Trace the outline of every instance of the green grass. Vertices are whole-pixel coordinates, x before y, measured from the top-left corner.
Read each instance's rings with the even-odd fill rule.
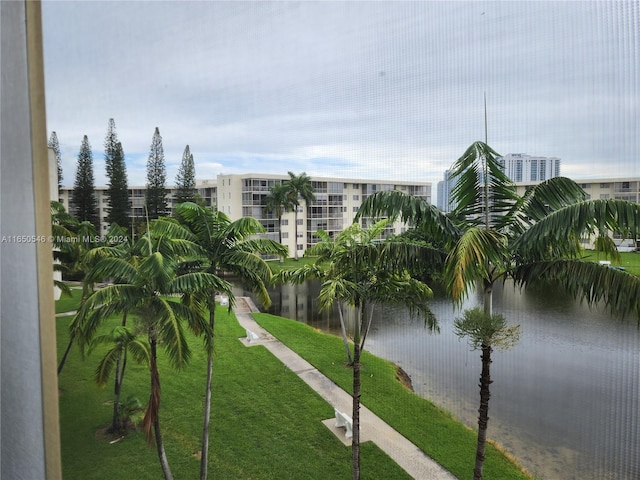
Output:
[[[309,257],[305,256],[295,260],[294,258],[290,258],[286,259],[282,262],[278,260],[270,260],[268,263],[273,273],[276,274],[283,270],[292,270],[300,267],[304,265],[309,264],[315,263],[318,257]]]
[[[601,253],[596,252],[592,250],[588,250],[585,252],[586,260],[597,262],[601,260],[611,260],[611,265],[622,267],[629,273],[640,276],[640,253],[636,252],[621,252],[619,262],[606,257]]]
[[[376,357],[365,351],[362,357],[363,372],[362,377],[362,403],[395,428],[458,478],[471,478],[474,464],[476,444],[476,434],[457,421],[449,414],[405,388],[397,378],[395,365]],[[345,366],[345,354],[341,338],[319,332],[304,324],[267,314],[253,314],[258,323],[312,364],[346,391],[352,392],[352,370]],[[488,445],[484,469],[485,479],[523,479],[530,478],[512,461],[492,445]]]
[[[302,381],[262,346],[247,348],[237,339],[246,333],[225,309],[218,309],[217,314],[209,476],[218,479],[350,479],[350,448],[345,446],[320,422],[333,416],[333,409]],[[140,431],[132,431],[122,441],[112,444],[100,437],[99,432],[110,423],[112,386],[100,390],[93,381],[92,374],[100,358],[99,350],[83,360],[75,349],[59,378],[62,465],[64,480],[90,480],[124,478],[140,480],[163,478],[155,450],[146,444]],[[172,369],[161,352],[160,367],[162,387],[161,421],[169,462],[176,479],[198,478],[199,461],[194,455],[200,448],[200,442],[206,361],[200,338],[189,337],[192,357],[188,366],[180,371]],[[410,477],[372,443],[366,443],[362,450],[363,479],[405,479]],[[145,405],[149,392],[149,375],[146,367],[129,363],[124,381],[123,396],[134,395]],[[70,317],[57,318],[57,337],[59,353],[66,346]],[[104,330],[111,329],[121,321],[115,317],[105,323]]]
[[[71,288],[71,296],[62,293],[60,299],[55,302],[55,313],[60,313],[72,311],[76,311],[79,306],[82,294],[82,288]]]

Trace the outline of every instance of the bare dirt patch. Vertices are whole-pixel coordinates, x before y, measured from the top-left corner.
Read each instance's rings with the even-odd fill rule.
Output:
[[[414,392],[414,389],[413,389],[411,377],[402,368],[398,366],[396,366],[396,379],[398,379],[404,387],[413,392]]]

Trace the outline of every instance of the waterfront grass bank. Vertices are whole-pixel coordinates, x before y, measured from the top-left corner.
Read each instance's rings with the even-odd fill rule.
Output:
[[[374,356],[365,350],[362,357],[362,403],[420,448],[427,454],[460,479],[472,477],[476,446],[476,432],[469,429],[446,412],[406,388],[397,369],[392,363]],[[346,366],[346,359],[342,338],[320,332],[302,323],[267,314],[259,313],[253,316],[259,324],[277,338],[308,361],[347,392],[352,392],[352,370]],[[484,471],[486,479],[527,479],[531,477],[524,473],[519,465],[493,445],[488,443]]]

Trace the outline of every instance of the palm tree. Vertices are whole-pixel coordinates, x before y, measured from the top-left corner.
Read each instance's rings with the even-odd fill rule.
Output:
[[[537,282],[556,282],[576,298],[585,299],[591,306],[603,301],[615,315],[633,314],[640,323],[640,277],[583,260],[580,238],[591,233],[604,238],[610,231],[636,237],[640,232],[640,205],[621,200],[586,200],[584,191],[569,178],[556,177],[529,188],[522,197],[517,195],[515,186],[503,172],[495,151],[484,142],[474,142],[454,164],[452,176],[458,180],[451,196],[458,206],[447,216],[422,199],[397,191],[379,192],[367,198],[356,216],[356,221],[363,216],[389,216],[422,227],[450,251],[445,262],[444,279],[447,289],[458,304],[468,295],[469,290],[479,284],[483,293],[483,309],[486,315],[493,316],[492,293],[495,282],[511,278],[522,288]],[[604,246],[609,254],[615,254],[613,243],[600,241],[597,246]]]
[[[69,238],[69,242],[62,241],[60,245],[63,252],[73,251],[74,263],[74,269],[80,269],[87,272],[101,259],[107,257],[124,257],[130,254],[131,244],[127,237],[127,231],[115,224],[111,225],[105,237],[99,241],[90,241],[85,235],[96,232],[90,222],[83,222],[85,229],[81,231],[85,238],[81,240],[80,235],[60,228],[56,229],[59,236],[54,235],[54,239]],[[60,375],[65,365],[73,345],[78,339],[76,331],[70,330],[69,341],[57,368],[57,374]],[[102,278],[89,278],[85,276],[83,283],[83,291],[80,303],[82,305],[87,297],[93,290],[95,282]],[[126,326],[126,312],[123,316],[122,326]],[[111,239],[119,239],[112,243]],[[71,237],[64,236],[71,234]],[[97,239],[94,235],[92,239]],[[70,326],[74,325],[73,321]]]
[[[323,231],[315,233],[324,240],[307,251],[310,255],[319,254],[316,262],[292,271],[282,271],[278,276],[279,281],[295,283],[301,283],[311,278],[319,278],[322,282],[319,298],[320,310],[327,310],[337,303],[344,302],[355,309],[356,318],[353,336],[353,349],[352,366],[353,370],[352,443],[352,478],[356,480],[360,478],[360,426],[359,416],[361,387],[360,372],[361,368],[360,359],[371,324],[374,307],[378,304],[396,304],[407,306],[413,315],[421,314],[431,329],[437,329],[435,319],[429,309],[427,299],[433,295],[430,288],[422,282],[413,278],[407,273],[408,266],[420,255],[424,247],[404,242],[380,242],[378,239],[388,222],[382,221],[365,230],[355,223],[336,236],[334,246],[327,245],[331,242]]]
[[[282,183],[286,186],[287,195],[289,200],[289,204],[293,206],[295,218],[294,219],[294,234],[295,238],[294,245],[294,259],[298,261],[297,237],[298,239],[298,207],[300,204],[300,199],[304,200],[305,206],[309,206],[316,201],[315,190],[312,185],[311,178],[304,172],[297,176],[292,172],[288,172],[289,178]]]
[[[275,212],[278,218],[278,227],[279,243],[282,243],[282,215],[286,212],[292,211],[297,207],[292,202],[288,194],[290,190],[286,184],[280,183],[270,188],[270,194],[265,197],[265,207],[268,212]]]
[[[506,349],[516,344],[519,338],[519,326],[507,326],[505,319],[502,315],[488,315],[481,309],[476,308],[464,311],[464,317],[454,320],[454,328],[457,335],[461,337],[469,337],[469,343],[473,350],[481,349],[482,368],[479,385],[480,389],[480,402],[478,422],[478,431],[476,455],[474,470],[474,480],[482,480],[482,471],[485,457],[486,439],[490,393],[491,375],[490,377],[491,354],[494,348]]]
[[[149,346],[146,342],[139,338],[125,325],[115,327],[110,333],[95,337],[92,341],[92,348],[101,344],[107,344],[111,346],[100,361],[94,373],[94,379],[99,386],[104,387],[108,380],[115,365],[114,406],[112,420],[112,424],[109,430],[111,433],[118,434],[126,430],[127,426],[122,423],[121,412],[121,391],[129,353],[131,354],[136,362],[149,364]]]
[[[160,425],[160,376],[158,368],[158,346],[162,347],[172,365],[176,368],[183,368],[191,357],[183,324],[196,335],[204,334],[206,348],[211,349],[211,336],[204,314],[206,306],[199,293],[213,289],[228,290],[228,284],[214,275],[204,272],[192,272],[180,274],[181,260],[199,255],[201,251],[196,244],[188,239],[190,233],[170,218],[157,220],[133,248],[140,261],[132,262],[125,258],[107,257],[100,260],[88,274],[89,281],[99,278],[111,278],[115,283],[98,290],[91,294],[82,306],[73,322],[72,331],[77,333],[81,346],[88,344],[103,321],[113,314],[128,312],[134,314],[139,328],[146,332],[149,348],[150,377],[151,391],[143,422],[144,431],[149,444],[155,444],[165,479],[173,479],[166,455]]]
[[[205,271],[212,275],[218,276],[223,272],[231,272],[256,293],[262,304],[267,308],[271,302],[266,288],[271,278],[271,270],[260,254],[286,256],[288,250],[279,243],[263,238],[255,238],[259,234],[264,233],[264,228],[255,218],[247,217],[232,222],[226,214],[186,201],[176,207],[179,216],[194,236],[194,241],[200,246],[207,261]],[[211,404],[211,387],[213,367],[213,350],[208,351],[207,374],[201,455],[201,480],[205,480],[207,476],[210,414]],[[229,285],[220,281],[220,286],[214,286],[206,296],[209,313],[208,333],[213,335],[215,323],[215,298],[218,293],[225,293],[229,298],[229,310],[234,302],[234,296]]]

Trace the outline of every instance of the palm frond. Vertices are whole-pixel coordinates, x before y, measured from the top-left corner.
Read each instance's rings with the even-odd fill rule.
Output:
[[[181,321],[185,314],[190,317],[193,313],[190,308],[184,307],[179,303],[159,296],[157,296],[152,299],[153,311],[156,316],[154,320],[157,327],[158,334],[162,346],[170,362],[174,368],[179,369],[185,366],[191,355],[190,350]]]
[[[112,371],[122,351],[122,345],[116,345],[107,351],[100,361],[94,373],[94,379],[97,385],[101,387],[105,386],[109,380]]]
[[[505,174],[502,166],[496,158],[500,155],[488,145],[482,142],[474,142],[454,164],[452,168],[451,178],[457,183],[451,193],[452,200],[456,206],[451,216],[462,218],[471,225],[483,225],[487,228],[497,229],[499,223],[505,214],[511,210],[518,199],[514,183]]]
[[[192,272],[175,277],[167,288],[167,293],[193,293],[199,291],[203,291],[230,292],[233,286],[228,282],[213,274],[204,272]]]
[[[611,199],[604,200],[590,200],[571,204],[550,213],[525,231],[514,243],[514,248],[527,257],[533,257],[546,258],[550,248],[559,248],[568,238],[604,232],[623,232],[637,238],[640,233],[640,205],[623,200]]]
[[[88,272],[85,278],[86,282],[90,283],[94,283],[102,280],[108,278],[115,282],[122,283],[133,283],[137,273],[136,268],[123,258],[115,257],[104,257]]]
[[[444,275],[445,281],[449,290],[456,301],[461,301],[466,297],[469,287],[479,280],[486,280],[493,281],[495,276],[495,267],[503,268],[507,257],[506,238],[496,231],[471,227],[465,232],[447,258]]]
[[[285,283],[300,284],[310,279],[322,279],[325,275],[325,270],[321,268],[316,264],[306,264],[298,268],[289,270],[282,270],[272,278],[272,283]]]
[[[623,317],[629,315],[634,316],[640,326],[640,277],[606,266],[584,261],[564,259],[520,265],[513,270],[512,275],[517,284],[524,287],[540,282],[556,282],[575,298],[586,301],[589,306],[595,306],[601,302],[609,309],[612,314]]]
[[[461,232],[450,218],[433,205],[428,203],[423,199],[396,190],[377,192],[364,200],[357,213],[354,222],[358,222],[363,217],[381,218],[380,217],[398,218],[402,221],[411,224],[428,224],[433,226],[437,231],[447,236],[459,236]]]

